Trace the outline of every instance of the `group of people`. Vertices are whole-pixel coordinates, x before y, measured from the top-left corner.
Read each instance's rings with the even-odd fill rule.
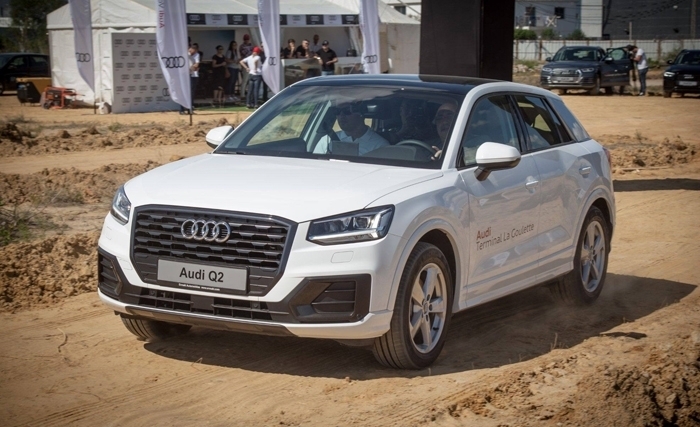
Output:
[[[236,85],[240,82],[240,95],[246,94],[246,106],[251,109],[259,105],[259,93],[262,87],[263,100],[267,98],[268,88],[262,78],[262,64],[266,61],[263,45],[253,46],[250,40],[250,35],[244,34],[243,43],[238,45],[236,41],[231,41],[227,49],[220,45],[216,46],[216,51],[211,60],[213,85],[213,105],[223,105],[225,100],[236,102],[241,101],[236,95]],[[335,64],[338,60],[338,55],[329,47],[329,42],[325,40],[319,44],[319,36],[314,34],[312,46],[306,39],[296,48],[294,39],[290,39],[286,48],[282,49],[282,58],[315,58],[321,63],[321,75],[333,75],[335,70]],[[192,100],[199,81],[200,66],[203,55],[197,43],[190,43],[188,55]],[[187,114],[189,110],[182,106],[179,113]]]
[[[296,42],[293,38],[288,39],[286,48],[281,49],[281,57],[284,59],[310,59],[315,58],[321,63],[321,74],[325,76],[335,74],[335,64],[338,60],[338,56],[330,47],[328,40],[325,40],[319,44],[320,38],[318,34],[313,35],[313,45],[305,38],[300,46],[296,46]]]

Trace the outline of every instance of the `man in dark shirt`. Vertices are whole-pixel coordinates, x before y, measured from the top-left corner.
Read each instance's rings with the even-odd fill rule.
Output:
[[[312,58],[312,54],[309,47],[309,41],[305,39],[304,38],[301,45],[296,48],[294,57],[302,59],[308,58]]]
[[[335,74],[335,64],[338,60],[338,57],[334,51],[330,49],[328,40],[324,40],[322,44],[322,49],[316,52],[316,58],[320,61],[321,65],[322,72],[322,76],[329,76]]]

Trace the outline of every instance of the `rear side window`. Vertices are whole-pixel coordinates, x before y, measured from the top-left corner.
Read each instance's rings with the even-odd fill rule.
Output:
[[[483,142],[496,142],[512,146],[520,150],[513,112],[507,97],[503,94],[479,99],[472,110],[462,142],[462,165],[475,164],[476,151]]]
[[[525,124],[525,129],[530,141],[530,148],[534,150],[546,148],[562,143],[555,120],[546,105],[543,99],[535,96],[517,95],[515,97],[518,108]]]
[[[557,114],[564,122],[571,133],[575,141],[584,141],[592,138],[590,136],[586,131],[570,110],[565,106],[564,102],[559,99],[551,99],[550,101]]]

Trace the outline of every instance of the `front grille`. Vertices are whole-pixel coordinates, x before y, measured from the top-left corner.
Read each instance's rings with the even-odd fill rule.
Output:
[[[184,208],[147,206],[135,209],[132,239],[132,260],[139,277],[146,283],[157,284],[157,268],[159,259],[203,264],[216,266],[244,268],[248,270],[248,290],[244,294],[252,296],[266,295],[282,275],[296,226],[292,221],[250,214]],[[181,232],[181,225],[188,219],[219,222],[223,221],[229,224],[231,231],[230,237],[223,243],[200,241],[185,238]]]
[[[557,69],[553,70],[553,75],[572,76],[578,75],[577,74],[577,69]]]
[[[132,288],[123,295],[136,300],[139,307],[149,307],[176,313],[205,314],[223,318],[234,319],[264,321],[272,321],[272,315],[287,315],[288,313],[270,310],[265,302],[238,300],[226,298],[201,296],[175,292],[143,288]]]

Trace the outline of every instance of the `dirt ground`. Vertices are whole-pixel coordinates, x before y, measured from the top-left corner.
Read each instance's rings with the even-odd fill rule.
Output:
[[[177,113],[94,115],[92,110],[51,110],[19,105],[14,95],[0,96],[0,196],[4,217],[28,219],[23,239],[0,248],[0,419],[3,426],[272,426],[392,426],[700,426],[700,254],[698,218],[700,207],[700,98],[618,96],[593,97],[573,94],[562,96],[592,136],[612,150],[618,215],[606,286],[597,304],[582,309],[555,306],[545,289],[534,289],[455,315],[444,351],[435,365],[421,372],[382,369],[369,352],[328,341],[257,336],[194,328],[185,336],[158,343],[138,342],[96,296],[96,243],[115,188],[129,178],[164,163],[208,151],[203,137],[208,129],[222,123],[238,124],[246,112],[200,112],[192,127]]]

